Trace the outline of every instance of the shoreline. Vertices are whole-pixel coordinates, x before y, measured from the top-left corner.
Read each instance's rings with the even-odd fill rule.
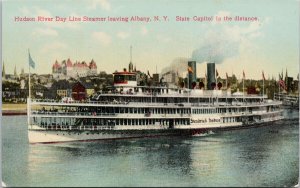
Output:
[[[27,104],[25,103],[26,104],[22,103],[24,104],[16,103],[18,104],[2,104],[2,114],[3,116],[16,115],[26,115],[27,113]]]

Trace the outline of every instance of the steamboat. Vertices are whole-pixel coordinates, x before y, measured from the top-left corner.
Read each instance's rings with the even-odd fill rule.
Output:
[[[283,110],[281,109],[282,101],[270,100],[264,95],[249,95],[242,92],[231,93],[231,90],[212,90],[181,88],[161,86],[138,86],[136,79],[136,73],[124,71],[114,73],[114,84],[112,88],[105,92],[99,92],[95,94],[87,100],[83,101],[77,101],[71,100],[59,101],[43,99],[28,99],[27,106],[29,143],[49,143],[79,141],[88,141],[106,139],[116,139],[161,136],[183,136],[207,133],[213,131],[252,127],[261,125],[283,119]]]
[[[274,95],[274,99],[282,101],[284,107],[286,108],[299,109],[299,93],[291,93],[289,94],[285,93],[281,92],[283,93],[275,93]]]

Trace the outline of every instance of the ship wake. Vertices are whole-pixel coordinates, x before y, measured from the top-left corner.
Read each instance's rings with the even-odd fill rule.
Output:
[[[198,133],[191,135],[194,137],[202,137],[206,136],[213,135],[216,133],[214,132],[210,130],[210,131],[203,133]]]

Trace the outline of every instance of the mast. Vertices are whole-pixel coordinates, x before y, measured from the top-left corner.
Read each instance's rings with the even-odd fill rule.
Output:
[[[280,83],[281,77],[279,72],[279,76],[278,87],[279,87],[278,96],[279,102],[280,100]]]
[[[35,63],[32,59],[30,55],[30,52],[28,48],[28,55],[29,59],[28,57],[29,63],[28,62],[29,68],[29,89],[28,87],[29,91],[29,95],[27,101],[27,114],[28,126],[30,123],[30,118],[31,110],[30,108],[31,104],[30,106],[31,100],[31,78],[30,71],[30,67],[35,68]]]
[[[132,62],[132,44],[130,47],[130,62]]]
[[[28,86],[29,91],[29,95],[27,101],[27,122],[29,126],[30,124],[30,112],[31,114],[30,110],[31,112],[30,108],[31,104],[30,106],[31,100],[31,82],[30,69],[30,65],[31,67],[30,62],[31,57],[30,59],[30,52],[28,48],[29,61],[28,65],[29,71]]]
[[[30,63],[29,65],[29,87],[28,85],[29,89],[29,97],[28,97],[30,101],[31,97],[31,80],[30,67]],[[29,49],[28,52],[30,55]]]
[[[264,78],[263,80],[263,97],[264,95]]]
[[[189,102],[189,71],[187,74],[187,85],[188,99],[188,104]]]
[[[265,81],[264,71],[262,71],[262,75],[263,83],[263,101],[264,99],[264,79]]]
[[[243,97],[244,95],[244,76],[245,78],[244,74],[245,75],[243,70]]]
[[[218,85],[218,78],[219,74],[216,68],[215,71],[215,89],[218,90],[219,90]],[[215,64],[215,61],[214,62]]]
[[[228,90],[228,77],[226,72],[226,90]]]
[[[245,74],[243,69],[243,102],[245,101],[245,97],[244,94],[245,96],[244,92],[245,94],[244,90],[244,86]]]

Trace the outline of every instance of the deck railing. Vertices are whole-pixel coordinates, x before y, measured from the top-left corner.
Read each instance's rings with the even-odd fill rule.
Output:
[[[31,105],[58,105],[56,106],[68,105],[72,106],[72,104],[74,104],[80,106],[88,106],[101,105],[122,106],[132,106],[130,107],[139,106],[150,106],[157,107],[155,106],[174,107],[180,107],[184,108],[191,107],[219,107],[226,106],[231,107],[240,106],[244,106],[246,107],[256,105],[256,106],[260,106],[271,105],[271,104],[276,105],[282,104],[282,102],[280,101],[267,101],[267,100],[263,102],[238,102],[234,101],[230,103],[222,102],[216,102],[216,101],[208,103],[206,102],[201,102],[189,103],[185,102],[181,103],[166,103],[150,102],[152,103],[146,102],[126,102],[104,101],[86,101],[84,102],[80,101],[64,102],[55,100],[47,99],[32,99]]]

